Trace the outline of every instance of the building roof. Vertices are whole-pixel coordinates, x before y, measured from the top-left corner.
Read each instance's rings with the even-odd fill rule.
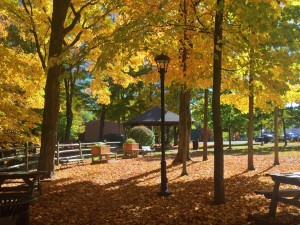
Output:
[[[124,124],[127,125],[152,125],[157,126],[161,124],[161,108],[157,107],[156,107],[144,113],[137,117],[125,122]],[[165,124],[168,125],[178,125],[179,123],[179,115],[176,114],[172,112],[165,110]]]

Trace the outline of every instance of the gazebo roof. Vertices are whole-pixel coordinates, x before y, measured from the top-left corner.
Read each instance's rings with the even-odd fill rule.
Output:
[[[126,125],[150,125],[157,126],[161,124],[161,109],[162,108],[156,107],[144,113],[139,116],[123,123]],[[165,110],[165,124],[168,125],[178,125],[179,121],[179,115],[176,114],[172,112]]]

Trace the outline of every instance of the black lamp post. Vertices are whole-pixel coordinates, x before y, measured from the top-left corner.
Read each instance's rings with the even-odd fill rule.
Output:
[[[160,191],[157,195],[163,196],[167,196],[171,195],[171,193],[168,189],[167,184],[168,182],[166,172],[165,148],[165,119],[164,98],[164,86],[165,74],[167,71],[168,66],[170,59],[170,58],[162,53],[162,54],[155,57],[155,60],[157,64],[158,72],[160,73],[161,89],[161,155],[161,187]]]

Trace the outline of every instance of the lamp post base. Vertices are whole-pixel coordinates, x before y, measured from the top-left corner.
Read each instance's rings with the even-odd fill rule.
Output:
[[[156,194],[159,196],[168,196],[172,195],[172,192],[168,190],[163,191],[159,192]]]

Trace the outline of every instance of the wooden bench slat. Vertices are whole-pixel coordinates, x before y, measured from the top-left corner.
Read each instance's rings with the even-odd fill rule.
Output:
[[[116,155],[116,153],[115,153],[109,152],[111,153],[99,153],[102,155]]]
[[[141,154],[142,152],[143,157],[144,155],[144,150],[142,149],[132,149],[128,150],[124,149],[124,157],[127,157],[128,156],[132,158],[137,158],[140,152]]]
[[[294,196],[300,195],[300,189],[287,189],[283,190],[279,190],[278,195],[281,197],[296,197]],[[259,190],[254,192],[257,194],[260,194],[265,196],[266,198],[270,199],[272,198],[273,190]]]
[[[81,161],[85,160],[82,158],[78,159],[72,158],[74,159],[63,159],[59,161],[64,162],[70,162]]]
[[[0,192],[4,192],[19,191],[24,191],[29,192],[31,188],[29,186],[23,185],[18,185],[18,186],[2,187],[1,186]]]
[[[295,198],[297,199],[292,199],[284,197],[278,197],[278,201],[284,203],[291,205],[297,206],[300,207],[300,203],[299,199]]]
[[[40,192],[41,195],[41,186],[39,182],[35,183],[34,183],[32,187],[27,185],[28,184],[21,184],[14,186],[1,186],[0,190],[0,194],[7,193],[14,193],[23,192],[28,194],[32,194],[34,190],[36,190]],[[4,182],[7,183],[9,182]],[[17,183],[16,181],[15,183]]]
[[[59,162],[61,163],[61,167],[60,168],[65,165],[68,166],[68,163],[72,162],[76,162],[81,163],[79,162],[83,163],[84,159],[85,158],[69,158],[71,159],[66,158],[64,159],[60,159]]]

